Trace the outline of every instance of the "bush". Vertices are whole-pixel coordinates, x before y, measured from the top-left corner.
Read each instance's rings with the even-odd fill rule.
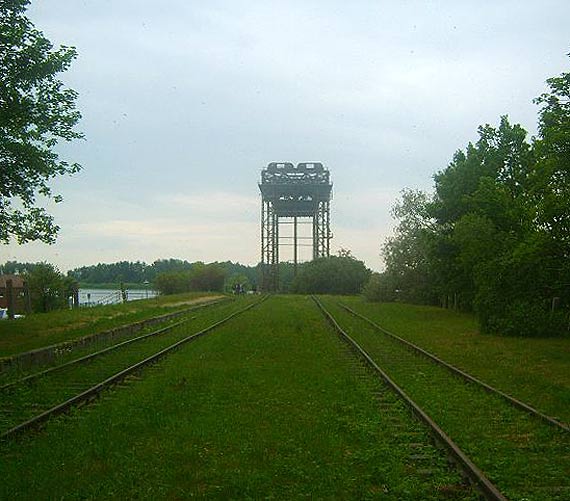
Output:
[[[157,275],[154,281],[154,288],[164,295],[169,295],[187,292],[190,290],[189,272],[165,272]]]
[[[518,244],[514,251],[483,262],[479,265],[476,280],[478,291],[475,304],[483,332],[501,335],[522,336],[568,336],[568,313],[570,306],[568,286],[560,287],[558,275],[567,276],[568,268],[557,266],[549,240],[535,238],[530,238]],[[553,311],[553,297],[559,297],[556,307]]]
[[[366,299],[371,302],[391,302],[396,300],[396,289],[393,282],[387,274],[376,273],[372,273],[363,290],[363,294]]]
[[[209,264],[197,263],[188,271],[178,271],[162,273],[158,274],[154,281],[154,287],[162,294],[168,295],[193,291],[223,291],[226,274],[225,270],[217,264]]]
[[[567,330],[568,316],[564,310],[551,311],[551,303],[544,301],[531,301],[524,299],[519,299],[502,305],[492,310],[488,308],[480,313],[480,318],[482,331],[501,335],[529,337],[547,337],[563,333]]]
[[[291,285],[291,292],[311,294],[315,293],[322,294],[357,294],[361,292],[364,285],[368,279],[371,272],[362,262],[349,255],[343,256],[335,256],[320,258],[304,264],[299,269],[298,275],[296,276]]]

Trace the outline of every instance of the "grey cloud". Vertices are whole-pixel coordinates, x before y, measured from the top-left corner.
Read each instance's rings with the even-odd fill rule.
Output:
[[[388,233],[391,223],[387,215],[396,193],[405,186],[429,188],[434,171],[444,168],[455,151],[475,139],[478,124],[497,121],[505,112],[532,132],[535,128],[536,108],[530,101],[544,89],[544,80],[568,68],[567,1],[528,2],[372,1],[231,1],[191,2],[176,0],[160,3],[148,0],[96,1],[41,0],[33,2],[30,12],[34,23],[55,43],[76,44],[80,56],[64,79],[79,92],[86,141],[61,147],[63,154],[84,164],[85,170],[74,178],[56,181],[66,200],[56,211],[63,235],[55,249],[61,266],[92,258],[76,235],[78,223],[101,224],[123,217],[129,221],[169,218],[173,225],[211,225],[211,234],[201,233],[194,246],[214,255],[220,247],[216,230],[231,217],[223,214],[223,201],[214,213],[161,203],[156,197],[201,196],[223,192],[255,200],[260,168],[272,160],[323,160],[331,170],[339,207],[332,210],[346,240],[352,235],[360,253],[377,263],[380,236]],[[139,247],[139,259],[149,259],[159,251],[165,256],[193,258],[195,250],[165,237]],[[251,243],[227,244],[228,259],[236,259],[233,248],[245,262],[254,263],[259,259],[256,232],[248,232]],[[362,189],[372,192],[394,193],[393,197],[380,197],[358,224],[358,234],[347,230],[355,224]],[[137,254],[131,242],[109,241],[96,256],[105,261]],[[40,247],[15,248],[8,251],[32,258],[48,251]],[[259,215],[252,208],[239,220],[255,227]],[[87,210],[85,200],[94,200]]]

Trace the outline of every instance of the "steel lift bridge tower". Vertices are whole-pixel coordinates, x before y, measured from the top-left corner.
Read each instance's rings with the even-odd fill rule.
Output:
[[[330,204],[332,189],[329,172],[321,163],[315,162],[294,164],[271,162],[261,173],[261,181],[259,185],[262,197],[261,228],[261,241],[262,267],[261,288],[265,291],[277,291],[279,287],[279,247],[285,245],[293,247],[293,263],[296,271],[299,260],[299,239],[312,240],[312,258],[328,257],[330,253],[330,240],[332,236],[330,229]],[[300,222],[312,224],[312,237],[298,237],[298,226]],[[284,224],[293,225],[293,236],[279,237],[279,227]]]

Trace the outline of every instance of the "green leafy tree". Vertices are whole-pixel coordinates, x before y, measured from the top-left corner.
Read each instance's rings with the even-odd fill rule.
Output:
[[[196,291],[223,291],[224,284],[226,277],[226,272],[223,267],[216,263],[207,264],[199,263],[195,263],[195,264],[190,272],[190,289]]]
[[[518,239],[522,239],[531,228],[534,214],[530,196],[535,163],[531,146],[526,140],[527,133],[519,124],[511,125],[507,117],[502,116],[498,128],[487,125],[479,127],[479,140],[474,144],[469,144],[465,151],[456,153],[450,165],[444,170],[435,175],[435,195],[432,207],[438,233],[436,250],[430,257],[434,275],[432,282],[437,288],[442,304],[467,309],[474,307],[480,284],[478,272],[485,263],[505,252],[511,252]]]
[[[36,29],[24,13],[30,0],[2,0],[0,4],[0,242],[7,243],[14,237],[20,243],[37,240],[52,244],[59,229],[45,209],[37,206],[37,195],[56,201],[61,202],[61,196],[53,193],[47,182],[59,175],[76,173],[81,167],[75,163],[71,164],[60,159],[54,148],[60,140],[69,141],[83,136],[73,129],[81,117],[75,106],[77,92],[65,87],[56,75],[68,69],[76,54],[75,48],[63,46],[57,49]]]
[[[538,221],[542,229],[564,245],[566,254],[570,251],[570,73],[563,73],[559,76],[548,79],[549,90],[534,101],[541,106],[539,114],[539,128],[540,136],[535,145],[537,153],[539,169],[537,169],[536,190],[536,200],[538,211]]]
[[[399,221],[393,237],[387,239],[382,249],[387,269],[384,277],[393,289],[392,294],[398,289],[398,295],[402,300],[423,303],[433,303],[437,301],[437,290],[433,266],[434,265],[433,250],[436,243],[436,231],[435,222],[431,214],[433,205],[432,197],[422,191],[403,190],[401,198],[392,209],[392,215]]]
[[[396,285],[394,282],[394,277],[386,273],[372,273],[368,281],[363,288],[363,295],[368,301],[375,302],[391,302],[396,300],[398,295],[398,290]]]
[[[205,264],[201,262],[195,262],[190,270],[165,272],[157,275],[154,280],[154,287],[163,294],[173,294],[194,291],[223,291],[226,275],[225,269],[217,263]]]
[[[313,293],[334,294],[356,294],[361,292],[371,273],[364,263],[349,255],[345,255],[341,256],[334,256],[319,258],[301,265],[298,272],[291,285],[291,292],[311,294]]]
[[[167,295],[182,293],[190,291],[189,272],[174,271],[170,272],[164,272],[157,275],[154,280],[154,288],[162,294]]]
[[[8,261],[5,263],[0,265],[0,274],[23,274],[34,269],[39,263],[20,262],[14,261]]]
[[[242,291],[247,291],[251,290],[251,285],[247,276],[239,273],[236,273],[227,278],[225,285],[226,292],[232,292],[236,291],[238,285]]]
[[[223,262],[217,263],[222,269],[224,269],[227,277],[231,277],[236,275],[240,275],[247,278],[243,282],[247,284],[248,289],[255,288],[257,283],[257,266],[251,266],[243,265],[239,263],[233,263],[230,261]]]
[[[506,116],[501,117],[498,127],[487,125],[480,127],[478,141],[457,152],[448,167],[435,175],[435,192],[433,198],[420,192],[406,191],[393,212],[399,222],[394,235],[384,246],[387,268],[384,274],[373,277],[365,289],[367,296],[377,300],[390,297],[390,291],[399,290],[394,298],[423,303],[438,296],[443,305],[476,309],[483,331],[509,335],[542,336],[567,334],[570,317],[570,215],[570,74],[566,73],[547,81],[551,90],[536,100],[542,106],[539,116],[539,137],[528,143],[526,131],[519,125],[512,125]]]
[[[507,117],[503,115],[497,128],[487,125],[479,127],[479,139],[475,145],[470,143],[465,150],[456,152],[449,166],[435,175],[435,196],[432,214],[439,225],[447,225],[451,227],[464,215],[471,212],[485,213],[489,218],[497,218],[495,222],[503,226],[511,226],[520,222],[520,209],[528,194],[534,171],[534,159],[530,144],[526,140],[527,133],[519,124],[511,125]],[[499,193],[490,193],[490,187],[502,192],[502,199]]]
[[[46,312],[67,307],[69,305],[68,300],[77,284],[72,278],[64,276],[55,266],[48,263],[38,263],[34,265],[33,269],[25,274],[25,279],[28,285],[32,308],[33,312]]]
[[[175,259],[172,258],[168,259],[160,259],[155,261],[148,267],[146,271],[149,276],[149,280],[160,273],[171,272],[189,271],[192,267],[192,263],[185,260]]]

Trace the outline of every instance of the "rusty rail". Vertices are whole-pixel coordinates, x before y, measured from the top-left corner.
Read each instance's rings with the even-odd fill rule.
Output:
[[[161,323],[186,314],[194,310],[212,306],[224,302],[233,300],[229,298],[223,298],[205,302],[180,310],[133,323],[121,326],[105,331],[92,334],[75,339],[4,357],[0,357],[0,372],[6,371],[14,367],[31,367],[37,365],[42,365],[50,362],[67,351],[73,350],[74,348],[88,346],[98,341],[119,338],[136,332],[146,327],[154,324]]]
[[[482,493],[486,499],[494,501],[507,501],[507,499],[498,489],[441,428],[430,418],[428,414],[424,411],[383,371],[363,348],[351,337],[343,330],[335,319],[315,296],[311,296],[322,313],[342,339],[346,341],[356,353],[364,359],[368,366],[372,368],[386,383],[390,387],[395,391],[410,408],[415,415],[430,429],[435,438],[435,440],[443,445],[453,460],[460,465],[462,469],[470,480]]]
[[[495,388],[479,379],[443,360],[424,349],[388,331],[363,315],[355,311],[343,304],[339,303],[340,306],[351,314],[364,321],[382,333],[396,340],[412,350],[420,354],[445,367],[453,373],[467,381],[475,384],[481,387],[487,391],[498,395],[514,406],[524,411],[541,419],[549,424],[557,427],[565,431],[570,431],[570,427],[554,418],[543,413],[531,406]]]
[[[0,435],[0,441],[11,439],[39,426],[47,421],[52,417],[65,413],[82,403],[86,403],[97,398],[102,391],[122,381],[128,376],[146,367],[155,363],[168,354],[174,351],[183,345],[204,335],[226,323],[233,318],[260,304],[269,297],[265,295],[263,298],[235,312],[192,335],[186,337],[150,356],[134,364],[86,390],[63,402],[6,431]]]

